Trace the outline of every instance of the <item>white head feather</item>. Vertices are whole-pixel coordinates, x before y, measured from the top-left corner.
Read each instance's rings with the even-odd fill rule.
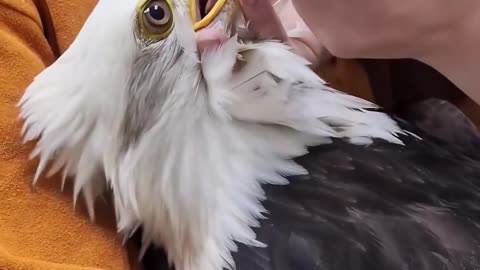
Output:
[[[222,47],[204,54],[199,58],[186,0],[173,1],[175,28],[165,40],[147,43],[138,38],[135,19],[138,0],[101,0],[72,45],[55,63],[39,75],[29,87],[20,103],[26,142],[40,137],[32,157],[41,156],[35,182],[50,161],[54,161],[49,175],[61,171],[74,180],[75,199],[82,190],[92,218],[95,198],[108,186],[113,190],[118,230],[127,236],[140,226],[144,229],[144,245],[151,243],[165,247],[170,260],[178,270],[213,270],[233,266],[231,252],[235,250],[235,241],[259,246],[251,227],[256,226],[264,211],[260,201],[265,197],[260,184],[266,183],[279,185],[288,184],[284,176],[308,173],[290,159],[306,154],[308,146],[330,142],[332,137],[344,138],[358,144],[370,144],[373,138],[384,139],[393,143],[401,143],[396,136],[403,132],[387,115],[369,110],[376,105],[331,89],[309,69],[307,62],[289,51],[287,46],[275,42],[241,43],[235,36]],[[242,61],[242,68],[233,72],[236,61]],[[222,19],[213,24],[221,25]]]

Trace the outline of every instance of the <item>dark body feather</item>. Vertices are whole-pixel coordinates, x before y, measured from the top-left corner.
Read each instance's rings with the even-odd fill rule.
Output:
[[[341,140],[335,140],[332,144],[311,148],[309,154],[296,160],[310,172],[309,176],[292,177],[289,186],[264,186],[268,199],[262,203],[269,212],[256,230],[258,240],[267,244],[268,248],[255,248],[239,244],[239,251],[233,254],[238,270],[475,270],[480,268],[480,155],[475,148],[453,147],[399,120],[402,127],[424,137],[424,140],[403,136],[404,146],[391,144],[383,141],[375,141],[371,146],[356,146]],[[146,265],[146,269],[168,269],[158,263],[155,267]],[[152,250],[150,256],[161,259],[158,254],[159,250]]]

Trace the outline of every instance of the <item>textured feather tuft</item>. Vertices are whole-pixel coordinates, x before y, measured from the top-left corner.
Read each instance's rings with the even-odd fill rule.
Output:
[[[105,186],[102,161],[104,148],[110,137],[114,97],[126,87],[135,55],[135,42],[132,29],[133,13],[136,4],[135,0],[126,0],[119,4],[113,0],[102,0],[96,7],[70,48],[52,65],[36,77],[23,96],[18,105],[21,109],[20,118],[25,120],[22,132],[25,142],[38,139],[37,145],[30,158],[40,157],[40,161],[34,179],[35,184],[47,168],[47,164],[53,160],[53,164],[47,173],[48,177],[62,170],[62,191],[67,177],[74,177],[74,204],[82,191],[92,220],[94,200],[102,193]]]

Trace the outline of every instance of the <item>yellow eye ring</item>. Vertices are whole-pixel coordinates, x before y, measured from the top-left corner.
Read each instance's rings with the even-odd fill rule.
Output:
[[[174,27],[173,10],[170,0],[147,0],[137,7],[136,14],[137,31],[139,32],[141,38],[146,41],[159,41],[165,39],[172,32]]]

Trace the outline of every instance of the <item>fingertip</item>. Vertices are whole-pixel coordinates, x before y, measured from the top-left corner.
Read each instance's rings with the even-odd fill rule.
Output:
[[[318,48],[313,48],[307,43],[303,40],[298,38],[289,38],[289,43],[292,48],[296,53],[304,58],[311,63],[311,68],[314,69],[318,68],[319,66],[331,61],[334,57],[326,48],[322,46]]]
[[[245,18],[249,25],[249,29],[254,32],[258,39],[273,39],[283,41],[287,41],[287,36],[282,24],[275,11],[272,5],[272,0],[239,0],[240,5]]]

